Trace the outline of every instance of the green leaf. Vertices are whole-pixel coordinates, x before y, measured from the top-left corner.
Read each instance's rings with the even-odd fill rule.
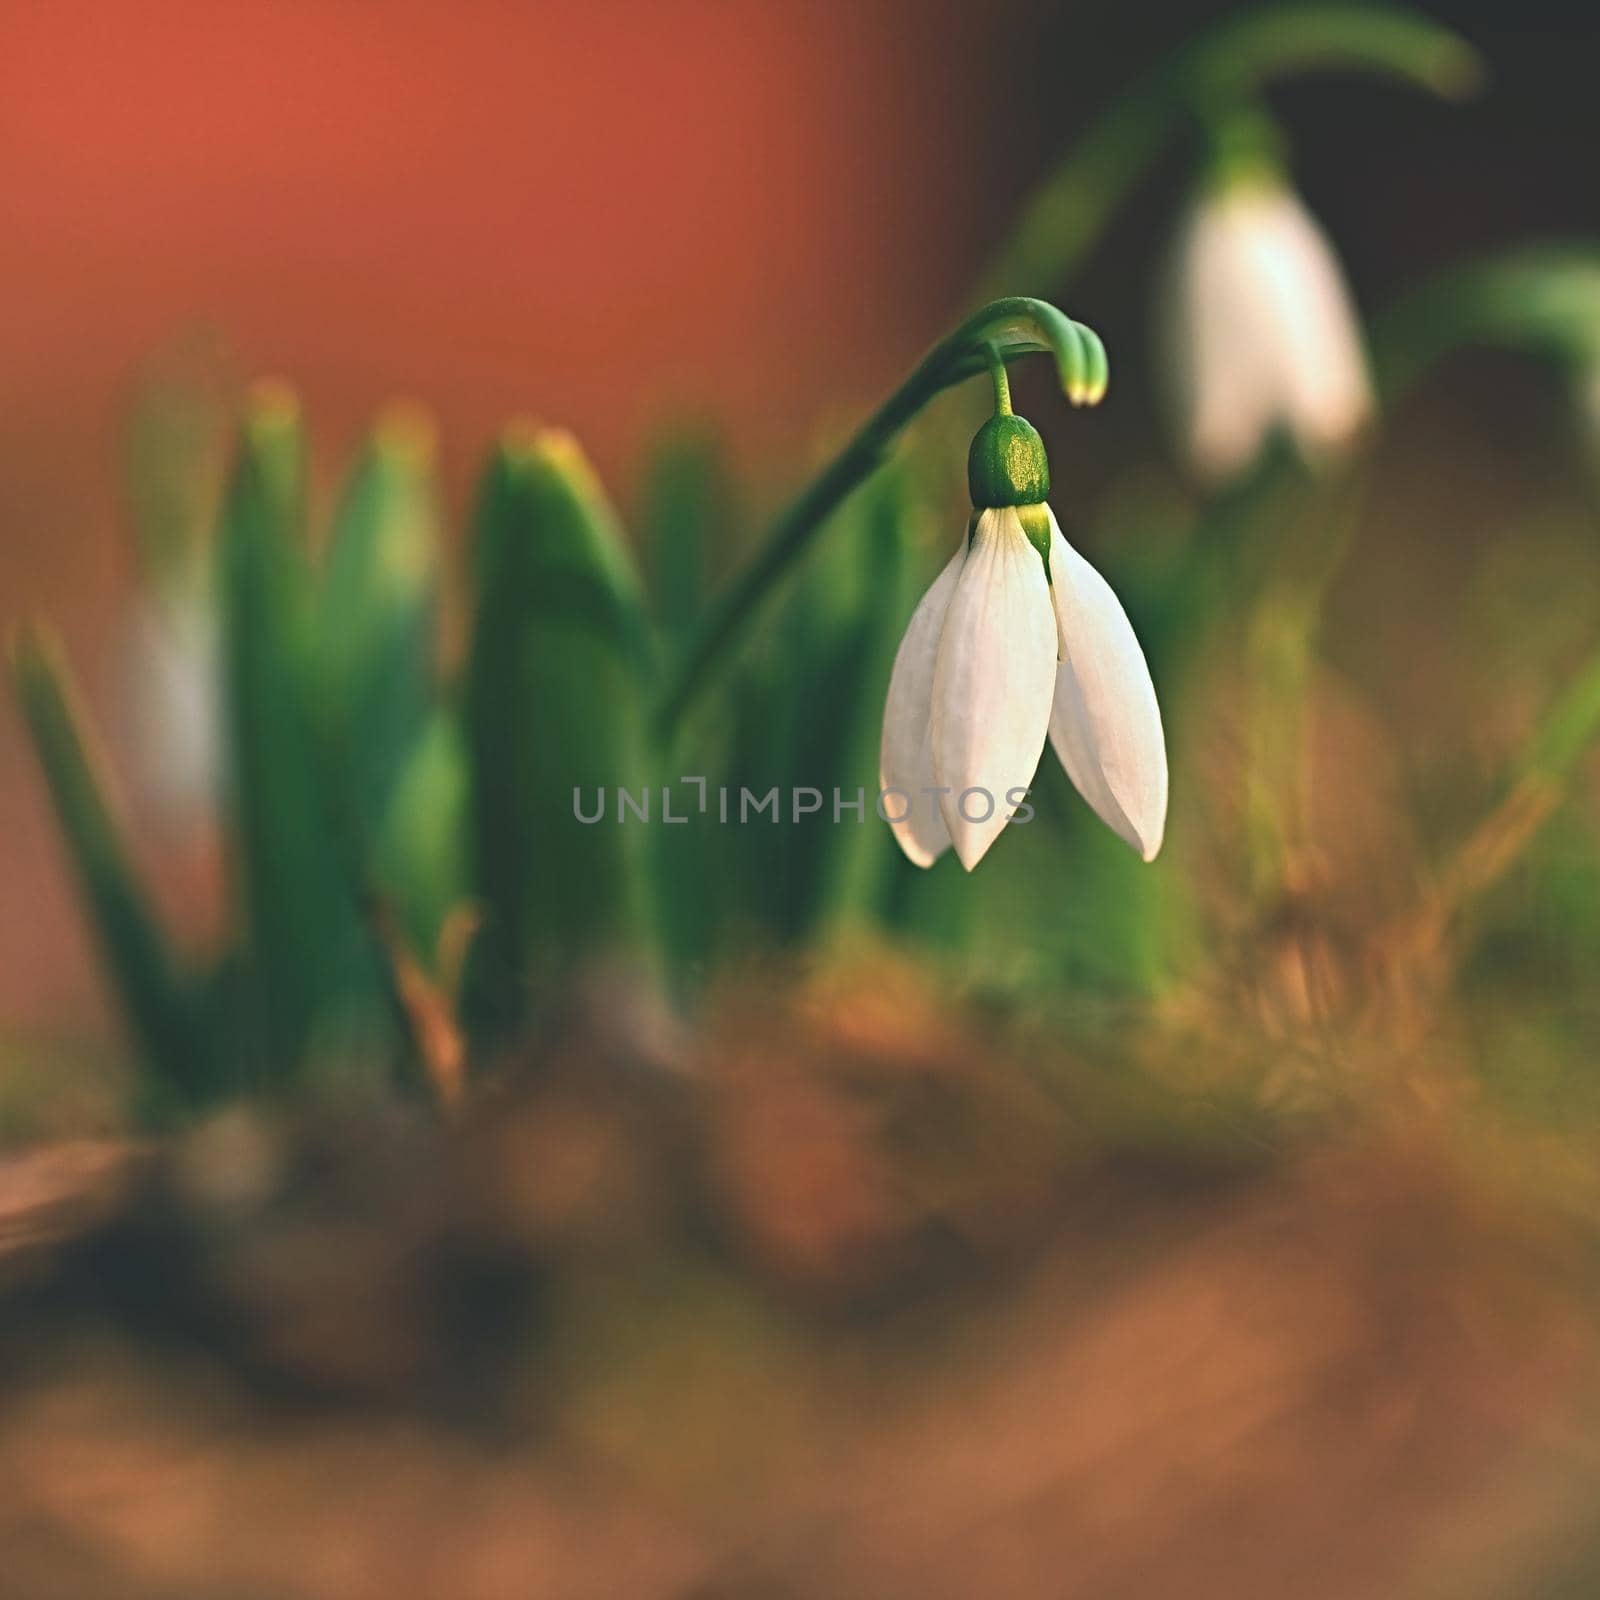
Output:
[[[116,818],[96,740],[56,638],[28,628],[13,641],[11,659],[14,684],[102,955],[158,1095],[191,1105],[217,1089],[218,1069],[210,1049],[198,991],[182,972],[134,866]]]
[[[435,658],[440,602],[440,512],[434,472],[435,442],[430,422],[412,411],[395,410],[381,420],[338,508],[320,605],[317,638],[323,743],[335,770],[329,775],[363,840],[375,836],[403,772],[428,727],[435,706]]]
[[[773,650],[760,669],[744,680],[731,782],[761,795],[776,784],[783,813],[775,825],[765,818],[744,823],[729,839],[750,914],[780,942],[800,941],[823,931],[838,932],[875,918],[895,851],[891,832],[876,814],[879,745],[884,698],[895,652],[914,603],[911,551],[917,518],[902,472],[892,466],[881,471],[836,516],[825,540],[807,564],[777,627]]]
[[[669,646],[683,639],[702,611],[710,573],[725,552],[732,519],[730,485],[721,439],[707,429],[674,433],[659,442],[652,454],[643,489],[641,523],[644,547],[648,555],[655,614],[662,636]]]
[[[1600,253],[1591,242],[1552,241],[1524,246],[1449,267],[1402,295],[1376,320],[1372,348],[1381,392],[1391,403],[1436,362],[1456,350],[1473,346],[1515,349],[1591,376],[1600,360]]]
[[[409,943],[430,970],[438,971],[441,937],[447,917],[468,899],[467,820],[470,799],[466,748],[461,730],[453,714],[437,710],[414,745],[399,775],[378,841],[374,874],[380,887],[394,905]]]
[[[703,427],[677,431],[659,442],[652,454],[641,499],[641,526],[651,574],[655,614],[666,654],[685,644],[706,603],[709,582],[726,557],[734,518],[732,485],[720,435]],[[672,990],[680,1003],[690,1002],[708,972],[725,897],[721,877],[715,869],[720,843],[712,806],[711,774],[720,769],[719,739],[714,717],[694,720],[681,731],[658,781],[671,787],[674,814],[686,817],[685,823],[652,827],[650,837],[660,941]],[[708,811],[700,811],[700,786],[677,782],[686,775],[705,778]]]
[[[618,822],[617,789],[644,796],[650,781],[644,746],[642,704],[651,646],[639,585],[614,513],[574,439],[563,433],[522,426],[508,430],[488,469],[476,518],[475,619],[465,698],[465,722],[471,779],[473,884],[486,918],[468,982],[471,1027],[480,1044],[523,1022],[529,1000],[548,1001],[576,967],[599,956],[641,952],[646,908],[646,824]],[[600,798],[605,793],[605,819],[587,825],[575,815],[575,794],[591,816]]]
[[[389,1039],[380,966],[356,899],[353,852],[347,825],[320,782],[313,668],[311,589],[303,536],[303,445],[297,401],[280,386],[261,386],[252,397],[224,510],[219,552],[229,733],[232,741],[233,814],[249,946],[266,1006],[270,1059],[276,1073],[291,1073],[338,1051],[373,1052]]]
[[[892,465],[866,486],[855,507],[848,543],[836,546],[833,561],[819,573],[818,608],[824,635],[832,635],[831,659],[819,664],[833,715],[812,721],[804,759],[828,798],[815,856],[812,925],[830,935],[849,932],[876,921],[889,878],[901,854],[888,826],[877,814],[882,716],[893,661],[918,596],[916,551],[923,519],[904,472]],[[835,823],[832,802],[835,789],[852,801],[861,790],[864,818],[843,810]]]

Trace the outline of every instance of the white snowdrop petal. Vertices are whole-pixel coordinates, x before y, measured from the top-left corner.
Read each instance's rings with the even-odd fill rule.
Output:
[[[1055,679],[1056,629],[1043,562],[1028,540],[1014,509],[982,512],[946,618],[933,681],[932,762],[946,825],[963,865],[970,871],[987,851],[1016,807],[1007,794],[1031,784],[1047,734]]]
[[[1264,297],[1274,314],[1281,354],[1280,408],[1302,449],[1313,456],[1346,444],[1367,420],[1373,406],[1360,323],[1339,263],[1323,230],[1291,191],[1269,192],[1257,239]]]
[[[935,786],[931,750],[932,692],[939,642],[967,553],[966,537],[917,606],[896,655],[886,701],[880,755],[880,794],[896,838],[907,857],[918,866],[929,867],[951,843],[937,800],[930,792]]]
[[[1077,790],[1102,819],[1148,862],[1158,853],[1163,837],[1168,795],[1168,769],[1160,711],[1145,657],[1123,608],[1104,578],[1067,543],[1052,515],[1052,594],[1059,631],[1060,653],[1049,732],[1052,745]]]
[[[160,824],[180,836],[208,823],[224,787],[225,756],[219,695],[221,647],[214,608],[205,595],[182,593],[144,601],[131,613],[125,638],[124,709],[134,747],[132,757],[139,793],[149,800]]]
[[[1215,481],[1239,472],[1253,460],[1271,425],[1278,405],[1276,321],[1261,303],[1253,281],[1250,214],[1221,197],[1207,195],[1194,202],[1181,224],[1163,294],[1164,346],[1161,358],[1168,380],[1174,431],[1196,470]]]

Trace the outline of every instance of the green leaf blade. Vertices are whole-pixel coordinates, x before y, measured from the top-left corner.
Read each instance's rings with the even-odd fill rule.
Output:
[[[475,1030],[481,1037],[511,1030],[580,965],[607,956],[641,954],[646,943],[645,824],[617,820],[617,791],[649,793],[642,701],[652,647],[640,588],[614,513],[575,441],[565,434],[522,427],[507,432],[487,472],[477,518],[474,630],[464,703],[472,801],[473,882],[487,921],[475,964]],[[585,824],[576,816],[575,794],[590,815],[605,795],[604,820]]]
[[[318,611],[317,646],[320,706],[325,744],[336,770],[329,775],[366,838],[377,830],[403,771],[432,717],[436,700],[435,661],[440,605],[441,532],[433,430],[426,417],[398,408],[382,418],[339,504]]]
[[[228,730],[231,738],[233,823],[251,956],[262,986],[273,1071],[290,1076],[333,1047],[370,1051],[386,1034],[381,973],[356,896],[348,838],[319,772],[310,575],[303,538],[304,450],[298,408],[292,395],[277,386],[261,386],[253,396],[224,509],[219,550]]]
[[[136,870],[116,817],[96,739],[56,638],[36,629],[24,629],[12,643],[11,667],[16,694],[48,787],[53,807],[106,965],[137,1046],[154,1079],[157,1098],[194,1106],[219,1090],[219,1065],[212,1053],[197,988],[186,979]]]

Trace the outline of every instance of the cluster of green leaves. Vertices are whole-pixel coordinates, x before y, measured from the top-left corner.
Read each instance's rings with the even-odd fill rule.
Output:
[[[429,425],[405,412],[383,418],[348,479],[323,538],[307,527],[306,438],[294,396],[264,385],[249,397],[220,506],[204,600],[218,617],[218,696],[227,759],[220,787],[233,901],[229,947],[207,960],[187,956],[165,930],[143,883],[98,742],[57,640],[25,629],[12,646],[15,682],[100,945],[147,1068],[152,1111],[201,1105],[222,1095],[375,1070],[416,1081],[433,1069],[418,985],[481,1063],[547,1027],[580,971],[608,964],[691,1003],[719,953],[750,942],[786,944],[893,918],[899,855],[873,813],[880,692],[913,595],[917,515],[902,472],[880,471],[809,558],[761,653],[678,739],[659,736],[651,708],[702,611],[710,568],[725,561],[732,527],[727,480],[716,447],[693,436],[662,446],[643,497],[654,594],[647,594],[616,512],[572,437],[519,423],[505,430],[482,476],[469,535],[466,642],[459,671],[445,670],[439,641],[449,575]],[[788,798],[799,785],[817,785],[829,803],[798,828],[771,806],[740,826],[741,789]],[[833,824],[833,788],[866,804]],[[619,790],[650,813],[619,816]],[[732,791],[729,826],[720,821],[722,790]]]

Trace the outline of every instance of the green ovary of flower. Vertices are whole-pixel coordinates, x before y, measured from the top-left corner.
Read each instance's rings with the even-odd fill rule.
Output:
[[[1041,504],[1048,498],[1050,487],[1049,467],[1041,435],[1025,418],[1009,414],[991,416],[974,438],[968,455],[968,483],[973,508],[980,510]]]

